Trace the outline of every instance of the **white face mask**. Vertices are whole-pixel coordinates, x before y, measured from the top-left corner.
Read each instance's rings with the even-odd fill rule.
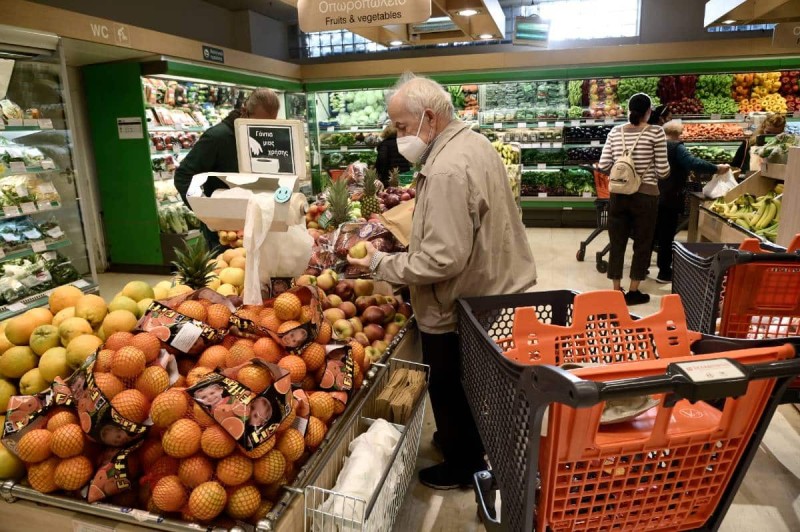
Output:
[[[399,153],[411,163],[415,164],[420,160],[428,146],[419,136],[425,116],[423,111],[423,113],[420,124],[416,135],[409,135],[397,138],[397,144]]]

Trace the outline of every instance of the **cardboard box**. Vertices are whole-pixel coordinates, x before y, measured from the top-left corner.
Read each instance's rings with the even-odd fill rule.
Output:
[[[232,231],[244,229],[245,218],[249,197],[255,193],[263,193],[272,197],[279,188],[288,189],[293,195],[299,191],[299,181],[295,176],[276,177],[257,174],[237,174],[205,173],[194,176],[187,194],[190,207],[197,217],[213,231],[223,230]],[[282,203],[276,202],[275,220],[271,230],[286,230],[286,220],[293,219],[298,215],[297,210],[296,202],[292,200]],[[229,186],[228,190],[223,189],[215,191],[211,197],[204,196],[202,186],[210,176],[219,178]]]
[[[783,181],[786,178],[787,168],[788,165],[784,164],[766,163],[762,163],[761,168],[761,174],[766,177]]]

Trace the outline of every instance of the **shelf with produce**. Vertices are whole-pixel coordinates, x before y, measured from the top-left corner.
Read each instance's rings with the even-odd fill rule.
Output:
[[[23,298],[16,302],[0,305],[0,321],[6,320],[34,308],[45,306],[48,304],[49,295],[58,287]],[[80,279],[67,284],[80,289],[85,294],[95,294],[99,293],[99,286],[92,282],[84,279]]]
[[[52,212],[61,208],[60,202],[56,201],[50,202],[30,202],[17,205],[7,205],[2,207],[2,216],[0,216],[0,221],[21,217],[42,212]]]
[[[36,241],[29,245],[28,247],[7,253],[0,257],[0,261],[5,261],[25,257],[37,253],[48,251],[52,251],[66,247],[72,244],[70,240],[65,238],[48,244],[43,240]]]
[[[53,165],[47,164],[43,166],[16,166],[13,162],[9,164],[2,163],[5,168],[5,172],[0,173],[0,177],[6,177],[29,174],[46,174],[56,172],[60,172],[61,170]]]
[[[58,131],[63,131],[63,129],[54,129],[52,122],[48,119],[39,119],[37,125],[0,125],[0,134],[7,133],[25,132]]]

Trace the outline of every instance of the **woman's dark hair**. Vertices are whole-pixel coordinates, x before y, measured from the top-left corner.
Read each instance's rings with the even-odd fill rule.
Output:
[[[639,113],[641,112],[631,110],[629,113],[629,122],[633,125],[640,125],[644,118],[645,113]]]
[[[647,113],[651,108],[651,99],[645,94],[641,93],[637,93],[630,98],[628,103],[629,117],[630,123],[634,125],[640,125]]]
[[[667,105],[658,105],[651,113],[650,119],[648,120],[648,124],[653,125],[661,125],[664,121],[663,119],[670,115],[669,109]]]

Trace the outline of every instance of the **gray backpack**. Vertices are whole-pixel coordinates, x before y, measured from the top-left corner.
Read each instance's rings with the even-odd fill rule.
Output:
[[[612,166],[609,175],[609,193],[629,195],[637,193],[643,180],[636,170],[633,157],[633,152],[641,137],[647,127],[640,132],[630,150],[626,146],[624,129],[624,125],[620,130],[622,141],[623,151],[622,156],[615,161]]]

